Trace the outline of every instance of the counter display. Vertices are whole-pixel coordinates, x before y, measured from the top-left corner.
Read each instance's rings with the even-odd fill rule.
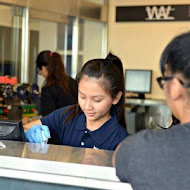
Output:
[[[108,189],[132,189],[130,185],[126,183],[121,183],[115,174],[115,169],[113,168],[111,163],[113,151],[109,151],[96,149],[74,148],[74,147],[42,144],[28,143],[13,141],[2,141],[6,147],[0,149],[0,186],[4,189],[25,189],[29,190],[36,189],[60,189]]]

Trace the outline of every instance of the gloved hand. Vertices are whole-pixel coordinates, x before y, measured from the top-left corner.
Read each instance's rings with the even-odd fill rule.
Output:
[[[36,143],[44,143],[45,141],[44,137],[43,139],[43,134],[41,133],[44,133],[45,138],[48,138],[46,139],[50,138],[50,134],[49,129],[46,125],[35,125],[33,126],[29,129],[30,130],[25,131],[25,135],[29,142]]]

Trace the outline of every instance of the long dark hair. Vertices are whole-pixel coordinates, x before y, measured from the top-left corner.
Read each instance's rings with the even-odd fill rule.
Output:
[[[98,78],[96,79],[103,78],[104,83],[103,84],[106,91],[114,100],[119,92],[121,91],[122,93],[121,99],[119,101],[116,105],[111,105],[115,108],[118,121],[122,126],[126,128],[125,115],[125,99],[124,80],[123,69],[121,61],[116,63],[116,59],[118,62],[119,58],[110,53],[107,57],[106,59],[93,59],[85,63],[85,64],[82,68],[81,72],[77,73],[76,80],[78,84],[83,76],[85,75],[89,77]],[[69,110],[73,110],[69,116],[66,120],[65,122],[67,123],[69,121],[78,114],[81,113],[81,109],[79,105],[77,103],[77,105],[70,107]]]
[[[39,53],[39,54],[37,57],[36,64],[37,66],[41,71],[42,67],[42,66],[46,66],[48,71],[48,75],[44,83],[44,86],[42,87],[47,87],[52,85],[55,84],[62,88],[65,93],[68,92],[69,87],[68,85],[68,81],[69,79],[67,74],[66,74],[64,66],[61,55],[59,53],[48,51],[50,50],[46,50]]]

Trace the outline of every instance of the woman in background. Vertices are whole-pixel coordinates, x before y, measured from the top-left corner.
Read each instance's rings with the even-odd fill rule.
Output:
[[[48,50],[39,53],[37,57],[36,64],[39,71],[39,74],[43,76],[45,79],[41,94],[41,113],[42,117],[47,115],[55,110],[65,106],[75,104],[77,101],[77,87],[75,81],[75,80],[68,76],[65,72],[64,64],[63,64],[61,55],[55,52],[52,52]]]
[[[70,77],[66,74],[64,66],[61,55],[55,52],[52,52],[48,50],[39,53],[37,57],[36,64],[39,72],[37,72],[45,78],[44,84],[42,88],[41,95],[41,116],[45,116],[59,108],[74,104],[77,102],[77,86],[75,80]],[[58,144],[58,137],[55,133],[51,135],[51,139],[49,141],[50,144]]]

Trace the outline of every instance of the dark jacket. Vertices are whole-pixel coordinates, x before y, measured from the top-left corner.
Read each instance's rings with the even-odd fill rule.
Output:
[[[69,91],[68,93],[64,93],[62,89],[57,85],[55,84],[47,87],[43,87],[42,89],[41,96],[41,114],[42,116],[46,116],[47,115],[55,110],[65,106],[75,104],[77,101],[77,88],[76,81],[70,77],[69,78]]]

